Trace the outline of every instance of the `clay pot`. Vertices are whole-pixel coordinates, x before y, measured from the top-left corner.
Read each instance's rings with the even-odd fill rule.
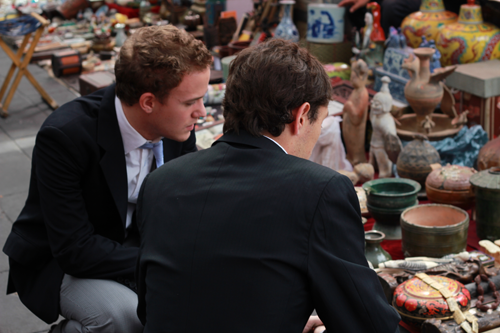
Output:
[[[402,249],[405,257],[424,256],[439,258],[446,255],[464,251],[466,247],[469,222],[469,217],[466,211],[454,206],[439,204],[429,204],[410,207],[401,214],[402,242]]]
[[[432,145],[428,143],[425,136],[417,135],[415,139],[406,145],[399,155],[397,161],[397,170],[399,177],[406,178],[416,181],[424,188],[426,179],[432,170],[431,164],[440,164],[440,157],[438,152]]]
[[[495,139],[488,142],[483,146],[479,152],[477,163],[478,169],[480,171],[488,169],[492,167],[500,166],[500,137]]]
[[[465,210],[469,209],[474,206],[475,200],[475,195],[471,188],[469,180],[471,176],[477,172],[475,169],[462,166],[448,164],[448,165],[432,171],[428,176],[426,180],[425,186],[428,199],[432,202],[453,205],[459,207]]]
[[[448,24],[455,23],[458,17],[454,12],[446,11],[442,0],[423,0],[420,7],[420,10],[409,15],[405,18],[401,24],[401,29],[407,40],[408,45],[416,49],[422,42],[422,36],[425,36],[427,40],[435,40],[441,27]]]
[[[443,320],[453,318],[453,313],[450,309],[446,300],[439,291],[435,289],[421,279],[414,277],[399,285],[395,290],[392,303],[393,307],[398,311],[405,323],[412,325],[421,325],[425,320],[434,318]],[[456,301],[461,310],[465,311],[469,309],[471,301],[471,297],[469,292],[462,283],[443,276],[431,276],[434,281],[446,287]]]

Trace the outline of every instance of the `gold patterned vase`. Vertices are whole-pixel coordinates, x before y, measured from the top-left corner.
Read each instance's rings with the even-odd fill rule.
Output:
[[[407,40],[408,45],[416,49],[422,42],[422,36],[425,36],[427,40],[436,40],[439,30],[442,26],[454,23],[457,21],[457,16],[454,12],[446,11],[442,0],[423,0],[420,7],[420,11],[408,15],[403,21],[401,25],[402,30]]]
[[[500,30],[495,25],[488,23],[484,23],[482,16],[481,5],[474,5],[474,0],[468,0],[468,3],[461,6],[458,22],[441,28],[436,41],[436,47],[441,53],[441,62],[442,66],[446,66],[454,64],[458,64],[478,62],[493,59],[500,58]]]

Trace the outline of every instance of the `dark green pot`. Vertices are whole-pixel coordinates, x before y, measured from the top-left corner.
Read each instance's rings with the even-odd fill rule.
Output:
[[[417,195],[421,188],[420,184],[417,182],[409,179],[397,178],[381,178],[364,183],[362,186],[366,193],[367,199],[367,204],[374,208],[387,209],[402,209],[414,205],[414,203],[417,199]]]
[[[500,239],[500,168],[494,167],[487,170],[484,170],[471,176],[470,182],[473,186],[476,198],[476,230],[477,234],[480,239],[487,239],[493,241]]]

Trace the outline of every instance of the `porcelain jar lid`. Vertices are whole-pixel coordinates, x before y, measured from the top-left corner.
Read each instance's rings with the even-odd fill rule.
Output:
[[[445,319],[453,316],[453,312],[451,312],[445,299],[440,292],[418,278],[414,277],[399,285],[395,290],[393,298],[393,307],[402,315],[403,319],[409,319],[414,322],[420,322],[432,318],[436,318]],[[431,276],[436,282],[446,287],[446,288],[456,300],[458,305],[462,311],[467,310],[470,306],[471,297],[469,292],[462,283],[446,277],[440,276]]]
[[[470,190],[470,184],[469,180],[473,174],[478,173],[475,169],[468,167],[449,164],[445,166],[438,169],[433,170],[428,176],[426,180],[426,185],[436,189],[452,191]]]

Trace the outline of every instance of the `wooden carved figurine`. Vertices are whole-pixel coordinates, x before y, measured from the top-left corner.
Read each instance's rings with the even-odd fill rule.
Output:
[[[368,105],[369,95],[366,86],[368,75],[368,67],[363,60],[357,60],[352,64],[351,77],[350,79],[354,89],[344,106],[343,110],[342,133],[347,153],[347,158],[353,166],[360,163],[366,163],[366,158],[364,145],[365,141],[365,133],[368,110]]]
[[[394,119],[390,112],[392,108],[392,98],[388,86],[391,79],[385,76],[381,79],[383,83],[381,90],[373,98],[371,104],[370,119],[373,129],[370,145],[370,152],[369,161],[376,169],[378,166],[379,178],[387,178],[392,176],[392,166],[397,160],[399,153],[402,149],[402,144],[396,133],[396,128]]]

